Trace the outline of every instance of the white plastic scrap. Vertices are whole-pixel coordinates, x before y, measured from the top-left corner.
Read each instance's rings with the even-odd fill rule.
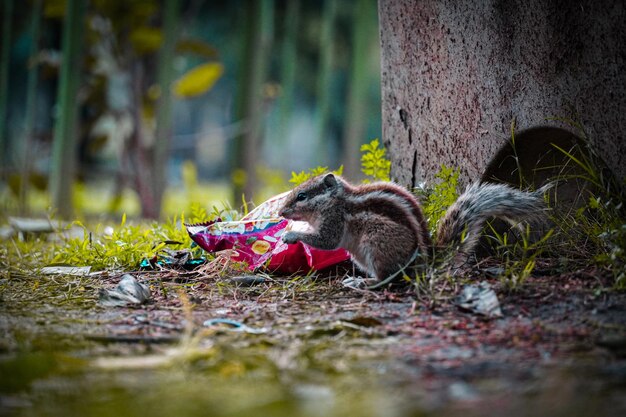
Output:
[[[251,334],[262,334],[268,331],[266,328],[254,328],[235,320],[228,319],[224,318],[215,318],[204,321],[203,326],[206,327],[213,327],[221,325],[225,325],[223,328],[224,330],[234,332],[239,332]]]
[[[40,269],[41,274],[57,274],[61,275],[84,276],[89,275],[91,270],[91,266],[47,266]]]
[[[462,308],[477,314],[492,318],[502,317],[503,316],[497,296],[491,286],[486,282],[480,282],[478,285],[470,284],[463,287],[460,293],[455,300],[455,304]]]
[[[100,304],[108,307],[121,306],[125,306],[131,304],[141,304],[149,300],[151,296],[150,289],[145,284],[139,283],[131,274],[125,274],[117,286],[111,290],[100,289],[99,294],[99,300]]]

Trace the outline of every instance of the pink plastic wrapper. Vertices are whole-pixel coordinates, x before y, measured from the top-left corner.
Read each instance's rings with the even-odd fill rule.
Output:
[[[211,253],[233,248],[234,252],[231,257],[232,261],[245,262],[252,271],[262,267],[271,271],[289,274],[312,269],[320,270],[342,262],[350,258],[350,254],[342,249],[328,251],[316,249],[301,242],[294,244],[285,244],[281,239],[282,234],[289,230],[305,230],[309,227],[307,223],[303,222],[288,220],[278,217],[278,212],[288,193],[283,193],[268,200],[252,211],[240,221],[225,222],[217,221],[200,224],[185,225],[192,240],[205,250]]]

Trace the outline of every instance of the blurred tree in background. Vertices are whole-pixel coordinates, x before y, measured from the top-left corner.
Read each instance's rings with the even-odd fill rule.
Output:
[[[270,50],[273,34],[274,0],[259,0],[245,3],[243,17],[244,42],[240,62],[240,74],[235,116],[238,120],[243,122],[243,129],[235,139],[234,146],[233,198],[235,202],[240,195],[251,197],[255,192],[257,188],[256,174],[255,170],[259,156],[262,130],[262,126],[264,85],[267,79]]]
[[[6,0],[2,2],[2,48],[0,58],[0,166],[2,166],[2,182],[6,181],[6,167],[9,161],[7,154],[8,152],[7,118],[8,112],[8,94],[9,62],[11,57],[10,52],[12,41],[14,0]]]
[[[2,44],[0,72],[0,136],[3,212],[11,213],[45,209],[42,194],[60,216],[68,217],[98,202],[100,212],[129,212],[154,219],[195,199],[206,205],[228,199],[240,205],[242,193],[250,201],[287,188],[287,173],[320,165],[358,167],[347,175],[358,175],[359,146],[380,135],[380,106],[378,29],[375,0],[326,1],[248,0],[213,2],[198,0],[29,0],[26,7],[16,7],[13,0],[2,2]]]
[[[62,39],[62,50],[57,103],[57,113],[55,118],[54,137],[50,170],[50,191],[53,205],[58,211],[61,218],[69,218],[73,215],[72,206],[72,186],[74,178],[76,151],[76,128],[78,104],[77,97],[80,84],[82,42],[85,23],[86,2],[79,0],[67,0]],[[22,176],[22,183],[26,182],[26,178]]]

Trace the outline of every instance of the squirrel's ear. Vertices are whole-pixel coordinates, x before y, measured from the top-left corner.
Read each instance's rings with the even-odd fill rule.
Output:
[[[337,186],[337,179],[331,172],[324,177],[323,181],[327,188],[333,188]]]

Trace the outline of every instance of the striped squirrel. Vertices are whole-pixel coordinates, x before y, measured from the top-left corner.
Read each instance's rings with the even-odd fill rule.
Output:
[[[363,280],[351,278],[343,282],[349,285],[377,287],[390,281],[400,271],[414,263],[417,257],[426,261],[445,248],[456,247],[460,255],[469,255],[477,244],[483,225],[488,218],[497,217],[514,224],[524,220],[531,221],[541,220],[545,209],[543,197],[546,187],[534,192],[524,192],[502,184],[478,183],[469,186],[466,190],[448,210],[439,223],[435,241],[433,245],[421,207],[416,197],[401,186],[388,182],[380,182],[355,186],[335,174],[325,174],[313,178],[298,186],[291,191],[279,213],[284,218],[308,222],[313,230],[309,232],[288,231],[281,237],[284,242],[290,244],[300,241],[316,248],[328,250],[343,248],[350,252],[354,261],[369,277]]]

